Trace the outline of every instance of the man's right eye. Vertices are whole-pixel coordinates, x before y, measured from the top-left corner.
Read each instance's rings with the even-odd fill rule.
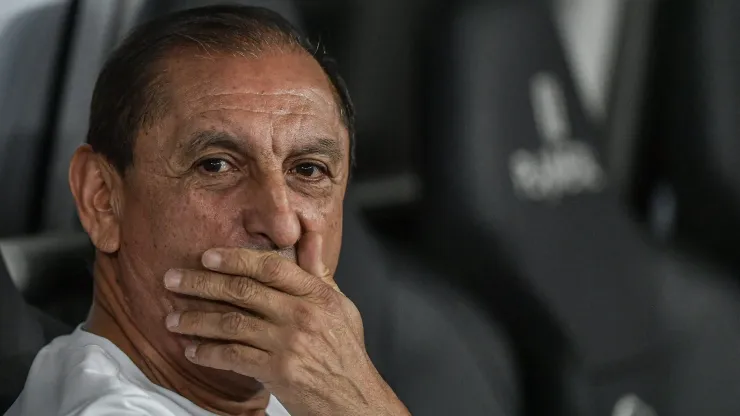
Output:
[[[233,168],[232,164],[225,160],[220,158],[210,158],[199,162],[198,167],[201,170],[206,173],[212,174],[225,173],[231,171]]]

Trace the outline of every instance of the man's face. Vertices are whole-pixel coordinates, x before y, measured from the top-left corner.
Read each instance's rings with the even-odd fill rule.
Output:
[[[201,268],[200,259],[205,250],[215,247],[240,247],[280,251],[283,255],[295,258],[294,248],[307,230],[322,234],[324,245],[323,261],[334,271],[339,257],[343,202],[349,170],[349,141],[330,82],[316,61],[303,52],[274,52],[255,58],[234,57],[227,55],[206,56],[183,53],[165,61],[168,106],[165,116],[140,132],[135,142],[133,166],[124,175],[120,224],[120,246],[117,257],[121,273],[120,285],[131,315],[150,342],[174,359],[183,359],[183,340],[165,330],[164,317],[173,310],[227,311],[230,307],[174,295],[164,289],[163,276],[169,268]]]

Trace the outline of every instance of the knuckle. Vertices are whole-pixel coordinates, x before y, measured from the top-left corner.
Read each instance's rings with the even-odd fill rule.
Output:
[[[227,285],[227,289],[231,297],[237,300],[248,301],[253,297],[254,293],[254,285],[248,279],[244,278],[231,278]]]
[[[288,385],[301,385],[303,380],[303,370],[302,372],[303,365],[301,361],[297,356],[291,355],[282,359],[279,368],[280,378],[286,381]]]
[[[240,271],[240,272],[244,273],[248,271],[248,262],[243,252],[234,252],[231,258],[232,263],[235,269]]]
[[[191,279],[191,285],[193,289],[197,292],[206,292],[208,288],[208,280],[205,275],[200,273],[196,275]]]
[[[354,302],[347,298],[345,302],[346,308],[351,318],[356,319],[361,319],[361,313]]]
[[[261,353],[257,354],[254,354],[251,358],[250,360],[252,365],[265,368],[264,367],[268,366],[270,362],[270,358],[269,354],[265,353]]]
[[[344,309],[343,300],[343,296],[342,296],[332,288],[326,285],[322,285],[316,292],[320,297],[323,301],[324,306],[328,312],[332,314],[336,314]]]
[[[193,329],[198,329],[202,327],[204,319],[203,314],[198,312],[185,312],[182,318],[187,326]]]
[[[294,309],[294,321],[297,327],[309,331],[313,331],[317,329],[317,319],[315,311],[310,307],[302,304],[298,304]]]
[[[221,354],[224,361],[228,363],[240,363],[242,356],[241,350],[238,345],[234,344],[229,344],[222,347],[222,351]]]
[[[313,287],[313,292],[322,299],[326,302],[327,306],[333,307],[337,305],[337,292],[330,286],[326,284],[321,284],[315,286],[319,286],[314,288]]]
[[[270,252],[272,253],[267,253],[261,257],[260,263],[260,267],[263,271],[266,277],[272,281],[276,280],[283,272],[283,262],[281,257],[278,254]]]
[[[291,334],[287,342],[288,349],[295,352],[299,354],[310,349],[311,341],[311,337],[304,332],[300,331],[296,331]]]
[[[230,335],[234,335],[238,334],[244,330],[245,324],[245,317],[237,312],[229,312],[231,313],[224,314],[221,319],[221,328],[223,332]]]

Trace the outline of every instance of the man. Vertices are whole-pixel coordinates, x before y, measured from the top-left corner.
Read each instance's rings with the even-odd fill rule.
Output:
[[[407,415],[408,411],[378,373],[364,348],[362,321],[356,308],[338,289],[332,277],[338,261],[342,222],[342,204],[352,163],[353,109],[342,81],[325,58],[278,15],[261,8],[220,6],[182,12],[145,25],[134,32],[112,56],[98,79],[93,99],[88,143],[78,149],[70,165],[69,180],[82,224],[96,247],[94,303],[87,321],[71,335],[57,339],[38,353],[24,390],[8,415],[325,415]]]

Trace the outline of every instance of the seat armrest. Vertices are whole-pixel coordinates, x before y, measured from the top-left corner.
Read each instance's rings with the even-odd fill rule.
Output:
[[[67,233],[63,234],[49,234],[0,239],[0,254],[4,259],[12,280],[16,286],[28,301],[41,296],[50,289],[61,285],[68,287],[76,282],[68,280],[70,276],[76,277],[89,277],[89,265],[93,259],[94,253],[88,237],[85,233]]]

